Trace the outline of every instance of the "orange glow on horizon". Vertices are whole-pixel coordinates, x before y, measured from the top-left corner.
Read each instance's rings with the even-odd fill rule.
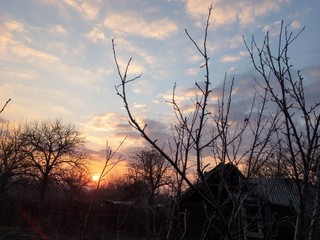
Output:
[[[100,177],[98,174],[94,174],[91,178],[93,182],[98,182]]]

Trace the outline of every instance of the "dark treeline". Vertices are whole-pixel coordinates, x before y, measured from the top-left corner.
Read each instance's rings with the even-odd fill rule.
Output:
[[[7,239],[26,239],[26,235],[33,239],[104,239],[130,237],[134,236],[138,238],[149,237],[162,238],[166,231],[168,217],[172,193],[172,183],[169,176],[170,168],[156,151],[147,149],[137,149],[132,155],[128,165],[128,172],[119,177],[114,177],[102,182],[100,186],[96,187],[97,183],[92,181],[88,170],[88,165],[90,157],[84,150],[84,139],[74,125],[63,125],[60,120],[54,121],[33,122],[18,126],[7,123],[1,124],[0,139],[0,184],[1,188],[0,197],[0,233]]]
[[[158,195],[154,200],[158,203],[152,207],[152,218],[145,201],[145,187],[141,183],[123,182],[122,177],[120,182],[115,182],[109,187],[101,187],[97,193],[90,188],[79,189],[71,196],[62,189],[58,187],[50,186],[47,200],[41,201],[31,197],[36,195],[37,186],[31,183],[20,183],[14,186],[6,197],[1,197],[0,204],[0,232],[4,239],[79,239],[83,238],[87,239],[143,239],[147,237],[162,236],[166,231],[168,213],[166,204],[171,201],[164,196]],[[83,230],[85,220],[93,195],[95,195],[95,200],[90,213],[90,217],[83,237]],[[152,221],[152,225],[148,222]]]

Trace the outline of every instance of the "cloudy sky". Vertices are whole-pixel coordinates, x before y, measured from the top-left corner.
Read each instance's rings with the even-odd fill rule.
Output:
[[[142,77],[130,85],[129,96],[132,109],[140,117],[148,120],[152,129],[159,134],[165,134],[163,131],[172,116],[171,108],[165,101],[170,99],[173,86],[176,82],[183,98],[190,87],[203,78],[202,59],[185,33],[186,28],[197,44],[202,42],[204,30],[204,25],[209,5],[213,2],[213,10],[209,28],[208,49],[211,61],[210,67],[213,87],[219,87],[226,71],[240,81],[245,76],[251,76],[253,69],[243,42],[242,36],[249,40],[253,34],[259,42],[269,30],[271,39],[275,39],[282,19],[291,31],[298,32],[303,26],[307,27],[296,41],[290,53],[295,68],[304,70],[304,76],[313,80],[314,97],[318,97],[317,90],[320,85],[320,48],[319,44],[320,32],[320,2],[316,0],[303,1],[299,0],[119,0],[0,0],[0,100],[3,104],[8,98],[13,99],[1,115],[2,120],[18,122],[28,120],[61,119],[66,123],[75,123],[86,135],[88,148],[97,151],[104,149],[106,141],[116,146],[126,134],[130,136],[126,142],[126,146],[138,146],[143,143],[127,124],[127,120],[123,105],[114,88],[119,82],[113,58],[111,40],[115,39],[117,53],[120,65],[124,65],[129,58],[133,58],[130,70],[131,77],[142,73]],[[239,92],[245,93],[248,83],[238,87]]]

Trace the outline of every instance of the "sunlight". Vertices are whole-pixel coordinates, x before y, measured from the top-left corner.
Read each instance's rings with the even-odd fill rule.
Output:
[[[94,174],[92,177],[92,181],[97,182],[99,181],[99,175],[98,174]]]

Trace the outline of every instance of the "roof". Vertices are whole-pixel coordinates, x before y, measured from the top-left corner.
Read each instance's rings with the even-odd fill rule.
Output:
[[[256,178],[251,180],[250,178],[249,183],[255,184],[257,187],[257,191],[260,196],[263,195],[265,199],[274,204],[285,206],[292,207],[297,211],[299,207],[299,197],[295,181],[291,179],[281,178]],[[310,190],[308,194],[307,205],[307,210],[312,204],[312,196]]]
[[[299,198],[298,191],[296,183],[293,179],[283,178],[255,178],[253,179],[249,179],[247,183],[252,187],[251,188],[257,195],[273,204],[293,208],[298,212],[299,206]],[[234,186],[241,183],[242,178],[245,178],[238,168],[231,163],[225,164],[220,163],[214,168],[208,172],[204,176],[209,186],[213,186],[220,181],[220,174],[223,170],[224,179],[227,179],[229,185]],[[199,182],[194,185],[194,188],[188,188],[182,195],[182,200],[188,199],[197,193],[197,189],[201,189],[202,185],[202,182]],[[312,187],[310,187],[307,196],[306,211],[309,212],[312,210],[313,202],[312,191]]]
[[[238,185],[240,180],[239,178],[245,177],[243,175],[236,166],[231,163],[223,164],[224,163],[219,163],[216,167],[209,171],[204,174],[205,181],[210,185],[218,182],[222,179],[220,174],[222,170],[223,171],[224,179],[227,180],[230,185]],[[203,183],[201,181],[194,184],[193,188],[189,188],[182,194],[181,199],[185,200],[190,197],[194,194],[197,193],[197,189],[199,189],[202,187]]]

